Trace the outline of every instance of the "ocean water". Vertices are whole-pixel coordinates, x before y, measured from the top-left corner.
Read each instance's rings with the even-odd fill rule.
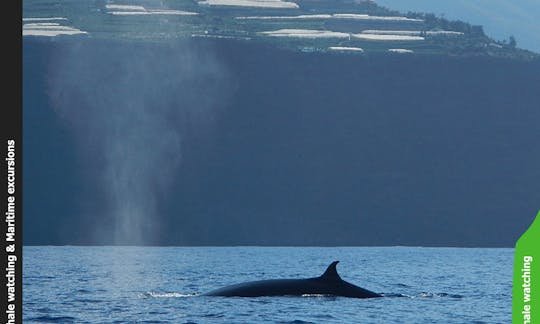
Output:
[[[124,247],[24,246],[23,299],[23,318],[25,323],[511,323],[511,284],[513,249],[385,247]],[[299,278],[319,276],[333,260],[339,260],[338,271],[343,279],[360,286],[387,295],[383,298],[367,299],[356,299],[328,296],[236,298],[199,296],[208,291],[226,285],[245,281],[276,278]]]

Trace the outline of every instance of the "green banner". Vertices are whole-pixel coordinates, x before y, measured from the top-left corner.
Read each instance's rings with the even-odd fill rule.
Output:
[[[526,232],[520,237],[515,246],[514,263],[513,289],[512,294],[512,323],[533,324],[540,323],[540,210],[535,219]]]

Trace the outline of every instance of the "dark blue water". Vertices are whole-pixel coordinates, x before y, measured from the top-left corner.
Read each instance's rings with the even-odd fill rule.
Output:
[[[397,323],[509,323],[511,316],[511,282],[513,249],[484,249],[389,247],[340,247],[332,248],[310,247],[191,247],[42,247],[26,246],[24,250],[24,323],[31,323]],[[244,281],[271,278],[300,278],[320,275],[332,260],[340,260],[338,271],[343,279],[376,292],[384,293],[388,297],[365,300],[322,296],[302,297],[240,298],[204,297],[198,295],[221,286]]]

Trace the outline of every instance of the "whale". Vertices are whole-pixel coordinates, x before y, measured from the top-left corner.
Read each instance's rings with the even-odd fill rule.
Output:
[[[328,266],[326,270],[321,276],[317,277],[301,279],[275,279],[245,282],[228,286],[211,291],[202,296],[242,297],[301,296],[323,295],[328,296],[336,296],[354,298],[371,298],[382,297],[382,295],[355,285],[343,280],[339,275],[336,268],[339,261],[334,261]]]

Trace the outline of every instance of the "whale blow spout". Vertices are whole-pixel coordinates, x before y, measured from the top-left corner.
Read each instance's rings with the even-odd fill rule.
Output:
[[[276,279],[247,282],[224,287],[210,292],[203,295],[208,296],[239,297],[285,296],[322,295],[338,296],[354,298],[368,298],[383,297],[379,294],[368,290],[342,280],[338,273],[336,268],[339,261],[334,261],[329,265],[324,273],[318,277],[302,279]]]

